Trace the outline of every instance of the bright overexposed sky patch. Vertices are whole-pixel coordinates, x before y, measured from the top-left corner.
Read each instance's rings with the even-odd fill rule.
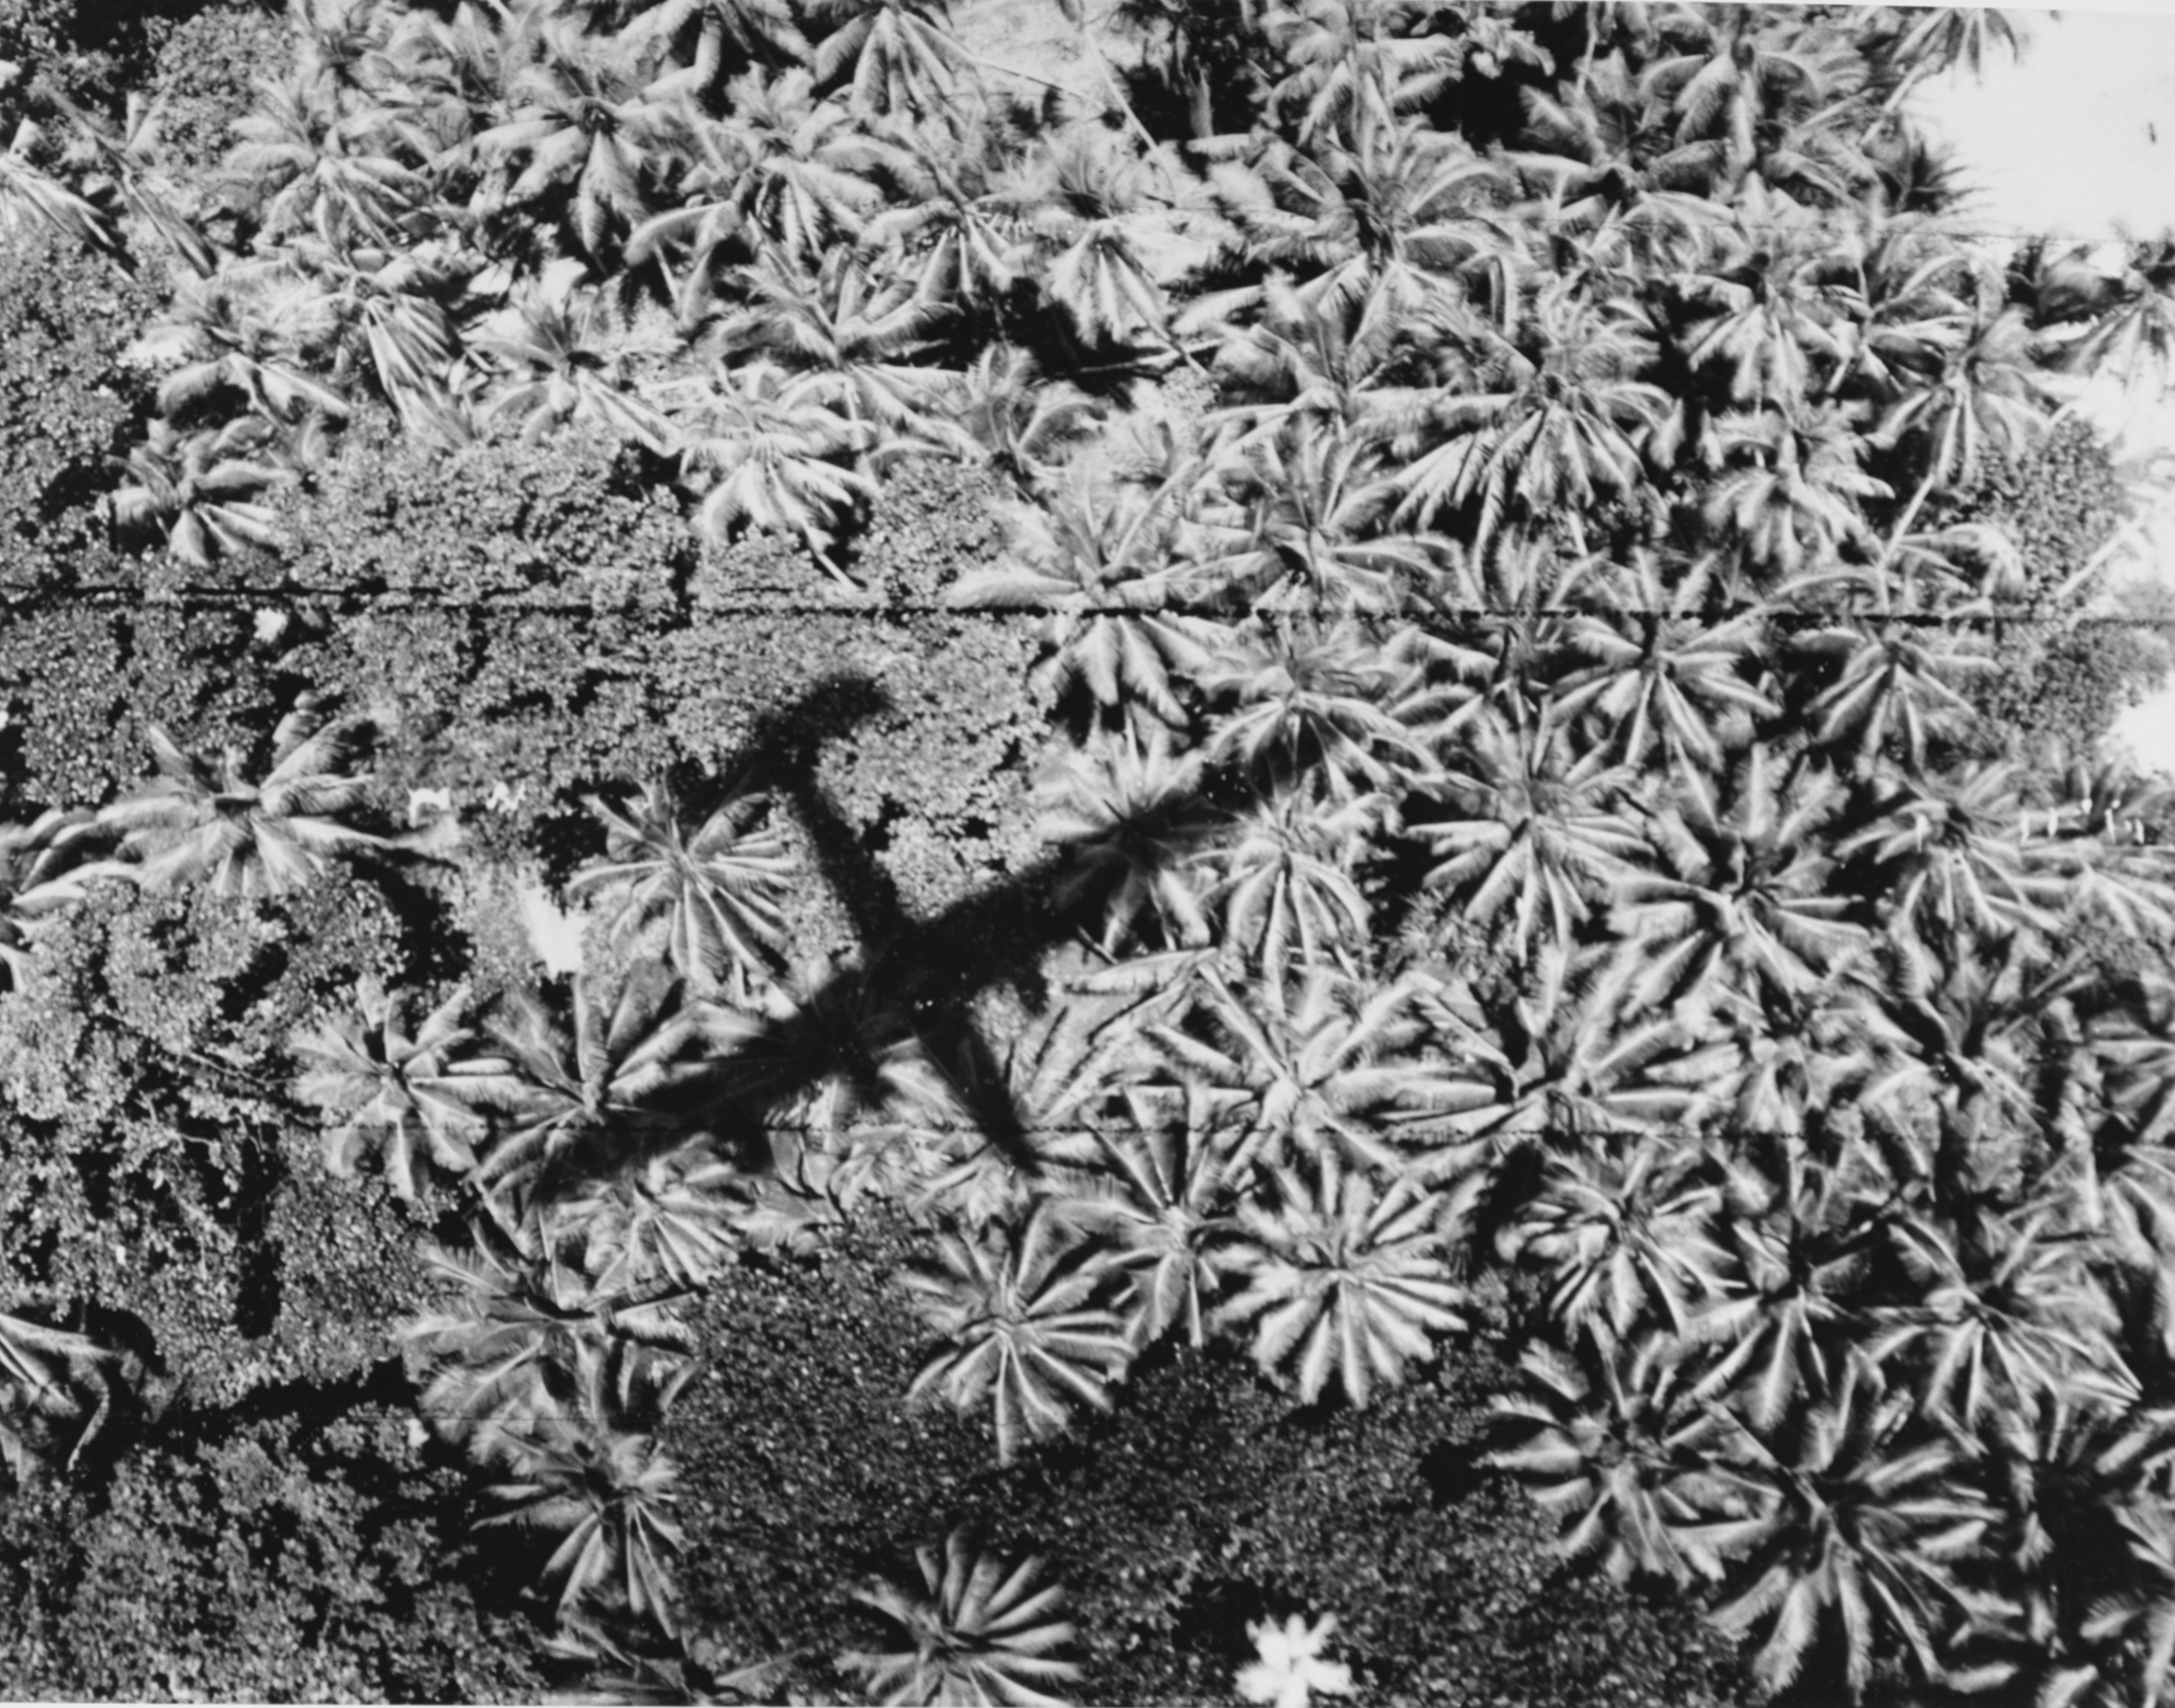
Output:
[[[2029,35],[2021,62],[1994,57],[1978,80],[1962,70],[1926,87],[1915,106],[1930,130],[1955,147],[1976,194],[1966,212],[1972,223],[2015,232],[2083,237],[2112,236],[2123,226],[2146,236],[2175,225],[2175,8],[2147,10],[2013,12]]]
[[[2089,240],[2157,236],[2175,228],[2175,6],[2140,4],[2114,9],[2015,13],[2028,36],[2020,62],[1998,57],[1977,79],[1962,70],[1923,86],[1913,105],[1930,132],[1953,147],[1973,195],[1959,222],[1968,229]],[[2082,401],[2089,420],[2118,437],[2118,454],[2175,453],[2175,400],[2112,397],[2103,389]],[[2142,764],[2175,773],[2175,685],[2123,717],[2114,738]],[[2175,529],[2165,519],[2143,530],[2119,561],[2117,577],[2145,573],[2175,581]]]

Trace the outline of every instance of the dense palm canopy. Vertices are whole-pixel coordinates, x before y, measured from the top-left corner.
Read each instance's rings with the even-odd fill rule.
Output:
[[[366,979],[358,989],[355,1011],[297,1033],[292,1045],[304,1071],[296,1082],[296,1096],[339,1119],[325,1131],[325,1160],[336,1174],[352,1173],[355,1154],[375,1145],[381,1148],[386,1176],[396,1196],[415,1199],[415,1162],[420,1153],[445,1169],[465,1171],[476,1166],[472,1141],[483,1124],[462,1096],[451,1056],[475,1034],[459,1022],[469,993],[457,990],[410,1034],[397,1002],[376,979]]]
[[[567,890],[604,915],[570,987],[508,985],[471,1023],[465,989],[359,993],[290,1035],[294,1100],[323,1114],[334,1174],[374,1148],[396,1196],[425,1200],[428,1158],[480,1230],[477,1255],[436,1260],[455,1296],[408,1326],[420,1401],[492,1467],[494,1522],[534,1533],[554,1613],[674,1630],[672,1466],[652,1440],[686,1356],[673,1308],[757,1249],[780,1263],[876,1199],[921,1241],[906,1282],[930,1333],[916,1394],[992,1414],[1001,1462],[1108,1407],[1134,1360],[1174,1337],[1241,1345],[1304,1406],[1370,1403],[1480,1315],[1492,1266],[1527,1279],[1495,1315],[1523,1358],[1491,1461],[1530,1481],[1573,1556],[1699,1592],[1765,1689],[1822,1702],[2026,1681],[2049,1703],[2161,1691],[2175,1635],[2167,1455],[2145,1447],[2175,1383],[2148,1301],[2175,1240],[2175,917],[2163,799],[2027,742],[1991,715],[2006,658],[1980,631],[2054,572],[1979,496],[2048,437],[2056,369],[2151,375],[2175,348],[2167,246],[2137,246],[2117,276],[2059,243],[1984,253],[1958,236],[1905,98],[1924,76],[2015,43],[2007,21],[1961,9],[1329,3],[1241,8],[1226,22],[1259,87],[1196,89],[1181,144],[1131,111],[1001,90],[942,0],[399,5],[306,8],[291,75],[268,77],[237,130],[224,206],[162,191],[155,129],[136,122],[50,166],[34,130],[0,161],[0,208],[144,269],[146,236],[188,268],[107,513],[120,536],[207,577],[274,563],[332,447],[388,407],[415,440],[613,441],[613,479],[725,550],[750,533],[886,623],[1033,626],[1054,746],[999,890],[1035,892],[1004,979],[1009,1040],[972,1039],[951,974],[821,935],[788,852],[827,822],[875,872],[896,830],[735,786],[700,808],[662,783],[583,783],[603,830]],[[29,984],[40,921],[84,903],[98,876],[292,899],[349,847],[372,784],[312,700],[275,729],[261,783],[238,747],[209,766],[154,729],[156,779],[0,832],[0,960]],[[1073,1677],[1052,1594],[957,1537],[863,1599],[894,1638],[840,1662],[892,1700],[1035,1700]],[[991,550],[939,585],[865,588],[855,555],[898,467],[936,457],[984,464],[1006,483]],[[0,1436],[11,1467],[73,1453],[104,1390],[89,1342],[0,1315]],[[2088,1603],[2063,1586],[2099,1554],[2132,1561],[2135,1586]],[[2032,1504],[2094,1453],[2083,1517]]]
[[[774,828],[757,823],[766,805],[762,795],[736,785],[692,829],[682,828],[679,808],[664,785],[653,781],[622,808],[593,802],[610,835],[606,858],[575,875],[569,894],[599,893],[616,899],[611,929],[623,937],[663,915],[667,959],[677,973],[692,979],[713,979],[741,990],[778,950],[784,928],[779,903],[794,868],[784,839]]]
[[[164,889],[205,878],[217,891],[235,894],[281,893],[310,884],[339,850],[370,846],[380,839],[337,821],[362,800],[370,778],[335,771],[345,753],[350,733],[327,718],[313,696],[306,696],[281,721],[272,739],[271,767],[257,784],[246,781],[241,753],[230,746],[215,767],[185,753],[160,729],[149,733],[158,773],[142,787],[100,811],[100,825],[118,834],[118,851],[133,863],[115,868],[148,889]]]

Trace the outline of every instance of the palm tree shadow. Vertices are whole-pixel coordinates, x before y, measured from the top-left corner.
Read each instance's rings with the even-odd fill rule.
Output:
[[[845,1017],[862,1034],[852,1040],[854,1061],[871,1064],[898,1044],[912,1042],[939,1071],[984,1137],[1014,1166],[1031,1174],[1039,1162],[1030,1122],[1013,1096],[1003,1055],[975,1019],[974,1000],[990,988],[1010,988],[1033,1012],[1042,1013],[1051,997],[1043,970],[1048,952],[1075,930],[1099,899],[1093,888],[1066,882],[1077,864],[1072,849],[1061,846],[1021,870],[977,889],[930,916],[916,917],[860,832],[840,814],[819,783],[818,768],[825,746],[892,708],[880,685],[858,674],[832,675],[761,719],[740,754],[740,765],[784,802],[806,834],[822,880],[840,901],[861,946],[858,958],[801,996],[796,1016]],[[817,1077],[803,1018],[767,1022],[688,1088],[688,1114],[765,1155],[768,1130]],[[1205,823],[1218,814],[1205,794],[1191,804]]]

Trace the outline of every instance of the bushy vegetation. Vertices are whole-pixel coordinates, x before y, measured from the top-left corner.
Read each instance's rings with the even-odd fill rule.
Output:
[[[11,1609],[0,1643],[0,1689],[12,1700],[534,1700],[547,1682],[533,1663],[534,1640],[463,1537],[464,1479],[457,1465],[428,1464],[409,1440],[404,1407],[312,1389],[308,1402],[345,1396],[339,1414],[328,1418],[267,1406],[249,1415],[177,1420],[158,1443],[116,1464],[94,1491],[49,1483],[0,1496],[0,1581]]]
[[[2167,1700],[2175,1437],[2165,1273],[2175,1245],[2169,796],[2100,746],[2169,654],[2103,584],[2123,496],[2106,448],[2058,415],[2079,379],[2164,380],[2175,276],[2164,242],[2105,276],[2080,245],[1977,249],[1907,97],[1928,75],[2017,45],[1999,12],[1166,0],[1080,25],[1084,96],[996,69],[932,0],[180,7],[121,26],[0,0],[0,117],[1,420],[0,832],[0,1678],[32,1695],[523,1696],[546,1684],[643,1700],[1228,1700],[1302,1676],[1402,1704]]]
[[[667,1445],[684,1465],[692,1650],[724,1672],[729,1657],[800,1656],[770,1685],[830,1699],[851,1684],[828,1673],[830,1633],[855,1622],[849,1591],[890,1565],[900,1538],[938,1537],[963,1524],[985,1547],[1045,1556],[1082,1635],[1080,1694],[1096,1701],[1221,1700],[1248,1655],[1247,1624],[1314,1608],[1345,1607],[1343,1641],[1370,1696],[1454,1702],[1696,1702],[1729,1699],[1722,1646],[1684,1615],[1657,1614],[1544,1556],[1545,1522],[1511,1485],[1475,1474],[1488,1440],[1487,1398],[1510,1375],[1478,1343],[1375,1409],[1298,1413],[1225,1351],[1171,1348],[1133,1373],[1113,1413],[1005,1468],[990,1467],[979,1437],[949,1413],[898,1406],[920,1358],[916,1320],[890,1278],[916,1250],[912,1228],[868,1221],[825,1250],[820,1263],[742,1266],[723,1277],[693,1322],[703,1365],[675,1411]]]

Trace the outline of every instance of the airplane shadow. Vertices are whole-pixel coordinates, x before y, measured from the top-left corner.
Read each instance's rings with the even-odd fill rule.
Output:
[[[670,1101],[677,1111],[744,1148],[764,1152],[767,1136],[794,1103],[823,1079],[843,1072],[867,1105],[881,1102],[880,1065],[900,1048],[914,1047],[936,1069],[989,1142],[1023,1173],[1039,1166],[1033,1130],[1010,1090],[1002,1053],[975,1021],[975,997],[990,988],[1009,988],[1037,1015],[1051,1000],[1044,970],[1050,951],[1098,915],[1102,887],[1078,883],[1080,852],[1068,844],[923,918],[905,907],[895,881],[820,787],[816,772],[824,746],[891,708],[879,684],[857,673],[828,677],[759,721],[728,774],[746,773],[783,802],[808,837],[822,879],[840,900],[860,945],[859,956],[800,996],[790,1017],[765,1022]],[[1184,847],[1208,839],[1229,817],[1213,780],[1159,814],[1157,833]]]

